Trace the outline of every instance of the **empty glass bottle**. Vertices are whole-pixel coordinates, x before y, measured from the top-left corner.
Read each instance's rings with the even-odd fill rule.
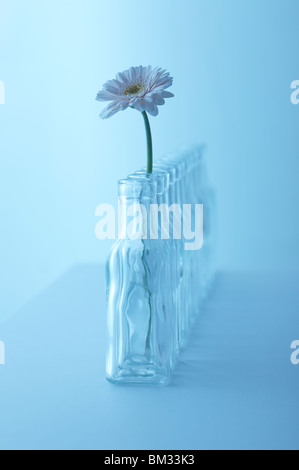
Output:
[[[122,215],[121,220],[122,237],[112,248],[107,265],[108,328],[107,380],[116,383],[138,383],[161,384],[166,383],[169,379],[171,367],[173,320],[167,306],[169,277],[167,254],[162,245],[161,240],[150,240],[150,204],[157,204],[157,182],[145,175],[138,180],[128,179],[119,182],[119,198]]]
[[[169,172],[164,169],[154,167],[152,173],[148,174],[146,169],[137,172],[128,178],[136,180],[143,178],[151,179],[157,183],[157,205],[155,211],[152,204],[150,210],[152,211],[150,217],[151,227],[154,228],[155,235],[161,242],[161,248],[165,253],[167,265],[164,267],[167,274],[164,294],[166,297],[166,303],[167,315],[171,317],[173,322],[172,333],[173,337],[172,344],[172,367],[177,359],[179,350],[178,333],[178,319],[180,311],[179,297],[180,281],[180,271],[178,245],[173,237],[173,227],[171,215],[169,212],[170,204],[169,200],[170,178]],[[151,232],[151,237],[154,235]]]

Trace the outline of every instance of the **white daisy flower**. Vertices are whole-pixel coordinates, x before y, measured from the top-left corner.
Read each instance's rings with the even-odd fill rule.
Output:
[[[110,101],[111,103],[104,109],[100,115],[103,120],[111,117],[118,112],[126,110],[129,106],[143,113],[146,112],[153,116],[158,116],[158,106],[164,105],[166,97],[167,99],[175,96],[166,90],[173,84],[173,79],[167,71],[157,67],[157,68],[138,66],[140,67],[132,67],[128,70],[117,74],[116,78],[105,83],[102,91],[99,92],[96,99],[99,101]]]

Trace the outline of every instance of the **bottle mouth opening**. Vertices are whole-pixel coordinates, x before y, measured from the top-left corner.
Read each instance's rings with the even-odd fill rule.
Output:
[[[118,193],[119,197],[131,200],[141,199],[145,201],[147,200],[149,201],[155,199],[157,192],[157,183],[151,179],[145,178],[135,178],[137,179],[130,178],[119,180],[118,185]]]
[[[154,168],[152,173],[150,174],[147,173],[146,169],[143,169],[129,176],[129,180],[130,179],[138,180],[140,177],[142,178],[146,177],[147,179],[155,181],[157,184],[157,195],[162,195],[167,191],[168,191],[170,184],[170,176],[169,172],[164,169],[156,169]]]

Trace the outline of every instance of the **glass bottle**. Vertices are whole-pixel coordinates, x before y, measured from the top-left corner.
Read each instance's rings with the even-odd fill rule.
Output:
[[[184,282],[184,248],[182,236],[178,239],[173,238],[174,245],[175,259],[174,275],[176,276],[176,292],[175,296],[176,314],[176,340],[177,355],[182,345],[186,329],[185,318],[186,304],[185,300],[186,294],[186,290]],[[180,194],[180,181],[179,179],[180,175],[178,165],[173,166],[173,165],[164,160],[160,160],[154,164],[154,171],[166,171],[169,176],[169,183],[167,201],[169,208],[176,204],[182,212],[182,209]],[[173,219],[173,225],[182,226],[182,220],[180,216],[180,220]],[[174,234],[173,229],[172,230],[172,234]]]
[[[167,272],[165,290],[167,314],[173,319],[172,326],[172,333],[173,337],[172,344],[172,367],[177,359],[179,350],[178,337],[178,318],[180,306],[178,299],[180,284],[180,278],[179,255],[177,248],[177,244],[173,237],[173,227],[171,215],[168,211],[170,207],[169,199],[170,177],[169,172],[164,169],[157,169],[155,164],[152,173],[148,174],[146,168],[128,177],[136,180],[136,179],[145,177],[157,182],[157,213],[158,225],[156,234],[161,242],[161,247],[165,252],[167,262],[165,268]],[[163,214],[167,219],[164,226],[163,224]],[[163,206],[168,209],[163,212]]]
[[[181,248],[181,301],[183,304],[181,311],[181,329],[180,342],[182,347],[185,343],[188,336],[189,328],[190,304],[193,295],[190,283],[191,272],[190,271],[190,252],[185,250],[185,242],[183,229],[182,228]],[[188,181],[186,181],[185,170],[185,162],[179,158],[176,153],[168,153],[161,161],[162,164],[166,164],[175,169],[176,178],[175,191],[176,204],[180,205],[182,212],[182,226],[183,228],[183,205],[188,203],[188,199],[187,195],[188,189]]]
[[[108,333],[107,379],[113,383],[160,384],[167,383],[171,372],[172,340],[172,319],[167,309],[165,287],[168,283],[167,259],[165,251],[161,245],[161,240],[150,240],[150,204],[157,204],[157,182],[145,175],[142,179],[137,180],[127,179],[119,182],[120,237],[112,249],[107,264]]]

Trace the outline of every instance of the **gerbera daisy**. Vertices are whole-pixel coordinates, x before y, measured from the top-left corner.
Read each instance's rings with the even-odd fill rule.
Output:
[[[121,73],[117,74],[116,78],[105,83],[102,91],[99,92],[96,99],[99,101],[111,101],[107,108],[105,108],[99,116],[103,119],[109,118],[118,112],[131,107],[141,112],[145,111],[154,116],[158,116],[158,106],[165,104],[165,98],[170,98],[175,95],[165,90],[173,84],[173,79],[167,71],[160,68],[152,68],[151,66],[145,67],[141,66],[139,67],[133,67]]]
[[[167,71],[157,67],[157,68],[138,66],[140,67],[132,67],[128,70],[117,74],[116,78],[105,83],[102,90],[97,95],[96,100],[101,101],[110,101],[111,103],[104,109],[100,115],[103,120],[111,117],[119,111],[123,111],[130,107],[142,113],[145,122],[148,148],[148,172],[152,172],[152,140],[149,122],[147,113],[153,116],[157,116],[159,112],[157,107],[165,104],[165,99],[173,97],[175,95],[165,90],[173,84],[173,79]]]

